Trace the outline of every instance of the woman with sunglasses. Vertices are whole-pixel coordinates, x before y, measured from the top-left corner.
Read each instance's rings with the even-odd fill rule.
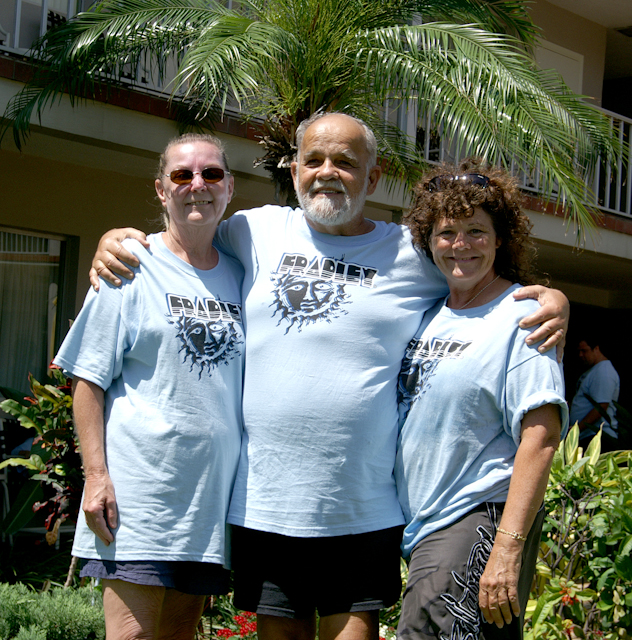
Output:
[[[399,381],[401,429],[395,470],[399,497],[407,521],[402,548],[410,567],[398,632],[401,639],[522,638],[523,617],[534,572],[544,514],[542,504],[552,458],[568,420],[561,372],[553,354],[525,345],[526,332],[517,323],[534,305],[532,301],[516,301],[511,294],[520,286],[536,282],[533,268],[534,250],[528,218],[521,211],[521,193],[510,175],[481,161],[467,160],[457,167],[444,166],[427,175],[417,186],[415,204],[405,219],[416,245],[426,253],[447,278],[450,294],[426,314],[418,332],[407,349]]]
[[[82,575],[102,579],[107,640],[193,639],[206,595],[227,593],[228,581],[225,522],[241,444],[241,399],[244,339],[241,318],[242,266],[213,247],[214,233],[232,196],[234,184],[220,140],[208,135],[188,134],[172,140],[161,156],[155,187],[162,206],[166,231],[149,236],[145,246],[132,239],[124,244],[141,259],[134,278],[118,288],[104,283],[98,293],[91,290],[55,361],[74,377],[74,411],[86,478],[81,516],[78,522],[73,554],[83,559]]]

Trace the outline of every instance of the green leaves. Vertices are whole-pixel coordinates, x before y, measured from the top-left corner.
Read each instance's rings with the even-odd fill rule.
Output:
[[[579,428],[575,424],[570,430],[563,442],[563,448],[562,450],[564,454],[563,464],[573,464],[581,457],[581,453],[578,449],[579,435]]]
[[[49,531],[54,529],[55,522],[70,517],[74,520],[77,516],[83,484],[81,465],[72,419],[72,399],[67,381],[60,369],[51,367],[50,371],[55,384],[41,384],[29,375],[32,397],[24,398],[24,405],[11,398],[0,403],[1,408],[18,419],[23,426],[35,430],[36,434],[29,458],[11,458],[0,464],[0,469],[7,467],[21,467],[32,472],[31,480],[15,499],[9,515],[1,525],[6,533],[12,533],[24,525],[27,519],[32,519],[34,511],[42,510],[47,514],[46,525]]]
[[[6,400],[0,403],[0,408],[17,418],[21,425],[26,428],[34,429],[40,436],[64,426],[71,420],[71,412],[72,400],[70,396],[65,394],[52,385],[42,385],[29,375],[30,383],[34,398],[26,398],[24,404],[12,399]]]
[[[600,454],[600,436],[595,437],[585,453],[578,446],[579,429],[575,424],[556,453],[545,500],[548,515],[543,528],[542,551],[536,568],[537,586],[528,609],[527,640],[543,638],[565,638],[565,630],[573,629],[578,637],[593,638],[602,637],[615,638],[632,627],[632,615],[629,603],[632,592],[632,476],[631,470],[632,452],[626,451]]]
[[[34,515],[32,505],[44,498],[44,492],[41,484],[37,482],[27,482],[21,489],[12,505],[10,510],[1,525],[2,531],[7,535],[12,535],[28,524]]]
[[[0,469],[10,466],[13,467],[22,467],[36,471],[44,471],[46,468],[40,456],[32,455],[28,459],[22,458],[10,458],[0,463]]]

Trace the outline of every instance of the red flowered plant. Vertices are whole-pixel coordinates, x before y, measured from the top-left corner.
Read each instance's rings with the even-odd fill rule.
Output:
[[[257,626],[256,613],[246,612],[236,609],[233,603],[233,596],[230,592],[227,596],[211,597],[208,602],[198,629],[197,640],[211,640],[217,638],[256,639]]]
[[[560,589],[561,599],[561,603],[566,606],[571,606],[580,601],[576,595],[577,589],[573,583],[569,585],[563,586]]]
[[[247,638],[256,638],[257,625],[256,618],[256,614],[249,612],[241,612],[243,613],[233,615],[231,619],[225,621],[226,626],[216,631],[216,636],[224,638],[232,637]]]

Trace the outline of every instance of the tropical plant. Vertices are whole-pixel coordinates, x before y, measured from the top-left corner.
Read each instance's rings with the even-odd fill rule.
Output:
[[[583,203],[587,174],[595,167],[600,154],[608,160],[622,151],[605,117],[568,90],[557,73],[537,71],[530,50],[538,34],[521,0],[240,0],[232,10],[213,0],[101,0],[89,11],[46,33],[31,50],[36,66],[33,78],[10,102],[4,115],[20,147],[32,117],[51,105],[66,91],[73,101],[93,98],[137,71],[159,83],[171,80],[172,95],[190,123],[204,124],[233,101],[247,114],[262,118],[261,139],[265,152],[260,161],[273,177],[279,192],[292,192],[288,166],[293,153],[296,124],[319,109],[344,111],[365,119],[378,136],[379,151],[392,185],[397,178],[410,184],[418,178],[420,158],[412,141],[385,119],[382,106],[387,103],[405,108],[415,103],[421,112],[432,114],[432,135],[440,134],[458,146],[467,145],[469,153],[484,156],[507,166],[515,160],[525,172],[541,173],[540,185],[547,195],[556,194],[562,205],[582,224],[593,220]]]
[[[545,502],[547,514],[543,530],[542,547],[537,566],[536,585],[527,611],[526,640],[544,640],[576,638],[615,640],[629,639],[632,619],[632,451],[623,451],[601,454],[601,432],[592,440],[585,453],[578,445],[579,430],[576,424],[561,444],[554,457]]]
[[[0,403],[0,408],[17,418],[22,426],[36,431],[29,459],[11,458],[0,463],[0,469],[7,466],[22,467],[32,471],[30,480],[19,493],[2,525],[3,532],[9,535],[19,530],[31,519],[34,511],[44,513],[48,544],[56,543],[60,525],[68,518],[75,521],[79,510],[83,485],[83,477],[78,445],[74,432],[72,417],[72,400],[69,382],[58,367],[52,365],[50,370],[56,384],[42,385],[30,374],[29,381],[32,394],[21,401],[15,398],[7,399]]]

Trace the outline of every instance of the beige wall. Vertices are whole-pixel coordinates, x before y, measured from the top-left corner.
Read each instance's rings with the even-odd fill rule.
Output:
[[[134,226],[148,232],[155,231],[160,227],[153,222],[161,214],[156,202],[153,177],[143,178],[107,169],[96,169],[61,160],[53,160],[28,154],[28,144],[24,153],[0,149],[0,226],[53,234],[71,235],[80,237],[79,276],[77,287],[77,312],[80,307],[88,287],[87,274],[96,245],[102,233],[113,227]],[[238,174],[236,178],[236,195],[229,207],[229,212],[260,205],[272,199],[274,194],[271,186],[267,181],[249,180]],[[146,166],[146,176],[153,176],[153,162],[137,158],[137,162]]]
[[[61,161],[54,161],[8,151],[0,151],[0,225],[48,233],[80,236],[79,273],[86,275],[95,244],[102,232],[113,226],[132,224],[148,228],[147,220],[156,216],[157,209],[152,201],[152,186],[150,181],[105,170],[98,171]],[[80,278],[77,289],[78,304],[82,301],[87,289],[87,278]]]
[[[0,226],[53,234],[71,235],[80,237],[79,274],[76,290],[76,310],[79,310],[88,287],[87,274],[96,245],[102,233],[113,227],[133,226],[148,232],[159,230],[159,226],[151,223],[161,214],[155,199],[154,178],[158,155],[169,138],[177,134],[176,123],[124,109],[97,103],[70,109],[65,98],[59,107],[44,113],[43,126],[35,126],[21,153],[14,145],[10,135],[6,136],[0,149]],[[227,135],[220,135],[226,146],[232,171],[235,176],[235,195],[227,210],[227,216],[241,209],[247,209],[274,202],[274,189],[263,169],[253,169],[253,160],[262,152],[256,142]],[[367,215],[374,219],[391,220],[391,210],[402,208],[401,194],[394,198],[381,187],[366,208]],[[3,103],[21,85],[8,81],[0,81],[0,109]]]
[[[533,20],[542,30],[543,38],[562,47],[584,55],[583,82],[583,93],[592,97],[600,106],[601,102],[606,48],[606,28],[542,0],[538,0],[533,4],[529,6]]]

